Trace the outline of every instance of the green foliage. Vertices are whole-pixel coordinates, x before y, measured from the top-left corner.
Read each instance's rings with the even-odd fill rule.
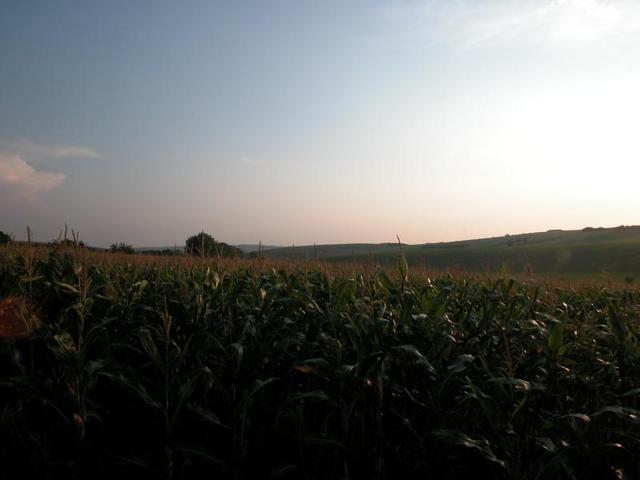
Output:
[[[640,291],[568,290],[527,286],[508,279],[475,283],[456,278],[414,279],[403,264],[397,280],[381,271],[368,277],[357,274],[336,277],[320,272],[234,270],[197,267],[113,265],[99,268],[54,252],[46,259],[33,261],[7,256],[0,264],[3,294],[30,297],[44,324],[31,338],[0,341],[0,463],[6,478],[110,478],[135,475],[139,479],[172,478],[303,478],[318,479],[403,478],[592,479],[637,478],[640,474],[640,350],[638,343]]]
[[[11,240],[9,235],[1,231],[0,232],[0,245],[4,244],[8,244],[10,241]]]
[[[121,242],[120,243],[112,244],[110,247],[110,251],[114,253],[118,253],[133,254],[135,253],[135,249],[131,245]]]
[[[238,248],[216,240],[210,235],[204,231],[190,237],[186,241],[186,251],[194,255],[208,257],[212,256],[229,257],[242,257],[242,251]]]

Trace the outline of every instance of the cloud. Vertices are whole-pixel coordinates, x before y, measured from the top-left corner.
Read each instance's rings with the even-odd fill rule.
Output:
[[[95,159],[102,158],[100,154],[94,150],[86,147],[61,145],[45,145],[39,144],[26,140],[9,140],[0,138],[0,149],[5,151],[16,152],[32,161],[41,161],[51,159],[74,158],[90,158]]]
[[[66,176],[61,173],[42,172],[35,169],[25,161],[19,154],[5,153],[0,152],[0,184],[15,190],[18,193],[30,199],[36,199],[39,194],[49,191],[61,185]]]
[[[640,4],[629,0],[608,1],[602,0],[525,0],[511,1],[485,0],[467,0],[455,1],[434,0],[427,2],[407,1],[378,9],[387,38],[395,37],[400,48],[412,49],[444,44],[464,48],[476,48],[514,42],[521,44],[560,46],[577,46],[604,40],[620,40],[624,42],[638,42],[635,35],[640,29]]]
[[[24,139],[12,140],[0,138],[0,187],[9,192],[23,197],[29,200],[37,200],[40,194],[48,192],[58,187],[64,182],[66,175],[62,173],[45,172],[35,168],[31,164],[52,160],[70,158],[101,158],[100,154],[94,150],[86,147],[62,145],[43,145]]]

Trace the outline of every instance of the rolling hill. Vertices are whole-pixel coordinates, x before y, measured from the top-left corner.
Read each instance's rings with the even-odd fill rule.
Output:
[[[278,246],[265,245],[255,244],[240,244],[235,246],[239,248],[245,253],[257,252],[260,250],[264,251],[269,250],[282,248],[284,247]]]
[[[622,226],[611,228],[587,228],[580,230],[557,230],[460,241],[411,245],[401,245],[409,264],[419,264],[437,268],[457,268],[476,271],[501,269],[505,265],[515,272],[531,268],[534,272],[578,274],[599,273],[604,271],[628,274],[640,274],[640,226]],[[401,247],[396,243],[372,244],[360,243],[290,247],[273,249],[264,252],[266,256],[273,259],[289,259],[293,260],[320,259],[332,261],[364,261],[368,260],[384,263],[396,261]]]

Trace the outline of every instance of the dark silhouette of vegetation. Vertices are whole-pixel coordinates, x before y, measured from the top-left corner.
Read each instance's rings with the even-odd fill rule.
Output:
[[[2,231],[0,231],[0,244],[7,244],[11,241],[10,236]]]
[[[71,228],[71,238],[69,238],[68,233],[68,228],[66,223],[64,229],[60,231],[57,239],[48,242],[48,245],[56,247],[64,246],[62,247],[86,248],[91,250],[95,250],[95,248],[88,245],[84,242],[80,240],[79,232],[78,232]],[[32,242],[30,237],[29,238],[29,243],[35,243],[37,242]],[[29,235],[31,234],[28,228]]]
[[[233,257],[242,257],[242,250],[223,242],[218,242],[209,234],[203,231],[198,234],[190,237],[186,240],[186,252],[194,255],[206,257],[210,256]]]
[[[47,245],[60,247],[61,246],[70,247],[87,248],[95,250],[95,247],[90,247],[84,242],[79,240],[65,239],[57,239],[59,240],[54,240],[48,243]],[[38,242],[31,242],[34,244],[38,244]]]
[[[122,242],[114,244],[113,243],[110,247],[111,252],[116,253],[134,254],[135,252],[134,248],[130,245]]]
[[[529,285],[504,278],[498,280],[410,275],[404,261],[390,277],[386,272],[332,274],[328,271],[228,268],[209,264],[179,268],[180,263],[117,263],[95,265],[82,253],[52,251],[50,255],[33,256],[33,249],[25,249],[24,255],[0,255],[0,479],[108,479],[133,476],[136,480],[251,479],[415,479],[422,478],[528,480],[640,478],[639,411],[640,352],[638,345],[640,291],[635,289],[563,288]]]
[[[177,256],[184,255],[184,248],[165,248],[160,250],[146,250],[139,252],[144,255],[157,256]]]

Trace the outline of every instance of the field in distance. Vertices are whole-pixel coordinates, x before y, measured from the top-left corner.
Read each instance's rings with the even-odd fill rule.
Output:
[[[497,270],[506,265],[514,272],[521,272],[530,269],[539,273],[584,274],[607,272],[629,275],[640,275],[640,226],[623,226],[611,228],[587,228],[580,230],[558,230],[461,241],[410,245],[394,243],[372,244],[368,243],[301,246],[270,249],[264,253],[268,258],[293,260],[316,259],[335,261],[357,261],[369,259],[383,263],[396,261],[401,247],[410,265],[426,265],[430,267],[444,269],[453,267],[469,271]]]

